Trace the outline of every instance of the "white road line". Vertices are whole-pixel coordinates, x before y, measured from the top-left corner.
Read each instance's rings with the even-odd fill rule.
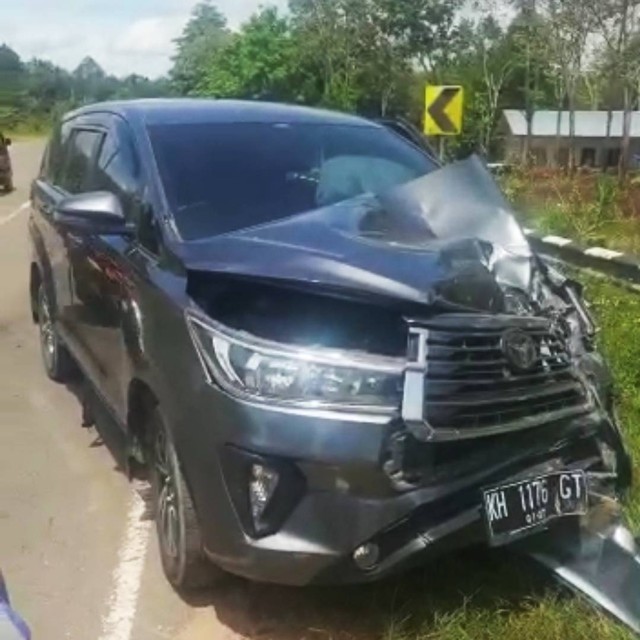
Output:
[[[25,202],[17,209],[4,218],[0,218],[0,226],[6,224],[16,217],[25,209],[30,205],[29,201]]]
[[[150,535],[151,523],[145,516],[147,509],[144,501],[137,493],[133,493],[127,519],[126,531],[121,543],[118,555],[118,563],[113,573],[114,583],[108,604],[109,610],[102,620],[102,634],[99,640],[130,640],[136,613],[143,572],[145,557]]]

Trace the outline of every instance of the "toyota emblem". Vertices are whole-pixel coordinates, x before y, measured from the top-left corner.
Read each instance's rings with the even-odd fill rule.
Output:
[[[515,372],[527,372],[534,368],[538,361],[538,348],[534,339],[529,335],[523,331],[518,329],[511,329],[504,332],[501,342],[502,351],[506,359],[510,369]]]

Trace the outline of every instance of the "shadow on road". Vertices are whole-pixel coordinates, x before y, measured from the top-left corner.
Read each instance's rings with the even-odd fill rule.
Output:
[[[410,637],[421,629],[437,627],[437,622],[476,609],[494,613],[520,610],[534,598],[542,596],[550,587],[548,579],[538,568],[523,560],[505,552],[474,549],[433,561],[423,568],[377,584],[333,587],[294,588],[255,584],[232,576],[214,590],[184,599],[193,607],[211,607],[211,613],[224,625],[241,637],[262,640],[360,640],[391,637],[391,629]],[[208,640],[204,635],[200,640]]]
[[[88,386],[81,374],[77,373],[66,385],[68,391],[74,395],[78,402],[78,424],[79,428],[83,421],[83,404],[87,399],[90,404],[95,422],[93,432],[95,436],[90,445],[91,448],[103,446],[107,447],[115,463],[115,470],[122,473],[127,473],[126,446],[124,435],[102,404],[98,401],[94,391]]]

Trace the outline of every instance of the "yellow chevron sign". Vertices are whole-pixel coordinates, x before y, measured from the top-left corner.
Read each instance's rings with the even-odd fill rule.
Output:
[[[447,86],[427,85],[425,95],[425,105],[424,128],[426,135],[435,136],[452,136],[459,135],[462,130],[463,107],[464,101],[464,90],[462,86]]]

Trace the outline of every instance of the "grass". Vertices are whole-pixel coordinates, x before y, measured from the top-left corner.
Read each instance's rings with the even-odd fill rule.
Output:
[[[636,637],[632,633],[592,608],[590,604],[561,590],[546,578],[532,573],[533,567],[495,553],[476,551],[475,555],[444,559],[431,574],[429,568],[410,585],[401,584],[396,595],[396,610],[383,635],[383,640],[610,640],[627,640]],[[587,293],[601,327],[600,344],[612,367],[619,392],[619,412],[635,463],[640,462],[640,398],[637,392],[640,381],[640,295],[610,282],[586,275],[581,278],[587,286]],[[636,489],[631,496],[625,512],[633,529],[640,532],[640,492]]]
[[[601,330],[600,340],[602,349],[612,368],[618,393],[618,410],[628,444],[633,456],[636,469],[640,466],[640,395],[638,391],[640,385],[640,293],[632,293],[627,289],[600,278],[586,277],[585,282],[587,289],[587,297],[593,306],[599,321]],[[636,532],[640,532],[640,488],[637,483],[627,507],[627,516],[632,527]]]
[[[615,176],[603,174],[582,174],[572,177],[556,172],[540,172],[529,175],[517,171],[500,180],[506,195],[523,215],[525,223],[543,233],[566,236],[590,246],[598,245],[640,255],[640,175],[633,176],[625,186],[621,188]]]

